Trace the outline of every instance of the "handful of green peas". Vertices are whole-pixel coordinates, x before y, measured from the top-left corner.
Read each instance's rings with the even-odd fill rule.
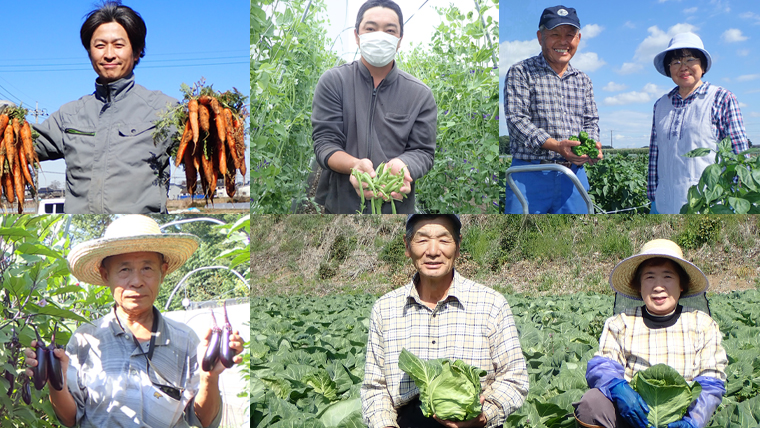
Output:
[[[381,214],[384,201],[386,197],[392,206],[392,213],[396,214],[394,199],[390,196],[392,192],[400,193],[400,190],[403,185],[404,171],[403,167],[397,175],[391,174],[391,168],[382,163],[376,168],[377,175],[373,178],[368,173],[354,169],[350,172],[357,180],[360,191],[361,204],[359,212],[362,213],[365,207],[365,199],[364,192],[365,188],[364,183],[367,184],[366,190],[371,191],[374,196],[370,200],[372,214]],[[406,194],[401,193],[404,198],[406,198]]]

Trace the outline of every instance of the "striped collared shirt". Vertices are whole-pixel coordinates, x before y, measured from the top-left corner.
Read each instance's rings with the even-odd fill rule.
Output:
[[[692,308],[684,307],[677,321],[669,327],[651,329],[645,325],[641,307],[630,308],[606,321],[600,340],[600,350],[594,355],[607,358],[621,364],[625,369],[624,377],[626,381],[630,382],[634,374],[656,364],[663,363],[669,365],[684,377],[686,381],[691,381],[698,376],[710,376],[726,382],[727,355],[721,344],[722,336],[718,324],[707,314]]]
[[[488,419],[488,426],[501,426],[508,415],[521,406],[528,392],[528,375],[511,310],[504,296],[489,288],[463,278],[456,272],[446,298],[432,310],[422,302],[415,286],[417,276],[407,285],[382,296],[373,306],[369,331],[364,380],[361,391],[364,418],[370,428],[398,426],[396,409],[412,401],[420,393],[413,381],[398,366],[398,357],[403,347],[423,360],[442,358],[458,359],[487,371],[487,375],[481,379],[485,401],[482,412]]]
[[[67,385],[77,405],[76,421],[79,427],[182,428],[202,426],[194,412],[194,398],[199,389],[200,369],[197,357],[197,348],[200,342],[196,334],[187,326],[159,315],[154,351],[151,361],[152,367],[147,371],[147,358],[149,342],[141,342],[141,349],[137,348],[130,332],[124,330],[112,310],[108,315],[89,324],[83,324],[75,331],[67,345],[66,351],[71,359],[67,374]],[[153,382],[183,390],[179,401],[174,399],[155,386]],[[221,410],[209,427],[218,427],[221,420]]]
[[[561,77],[552,69],[541,54],[514,64],[508,71],[505,79],[504,96],[505,115],[510,139],[510,150],[514,158],[525,160],[552,160],[563,159],[558,153],[540,148],[549,137],[561,141],[584,130],[594,140],[599,141],[598,114],[593,92],[592,82],[586,74],[570,65]]]
[[[711,114],[712,126],[715,135],[718,135],[718,142],[730,136],[734,153],[739,153],[748,149],[748,142],[738,101],[733,93],[721,87],[717,87],[717,92],[713,101]],[[657,133],[655,119],[653,121],[650,142],[648,176],[647,197],[654,202],[658,181],[657,169],[658,165],[658,154]],[[676,109],[687,108],[699,96],[704,96],[710,86],[709,82],[705,82],[684,100],[682,97],[677,86],[666,95]],[[656,102],[654,106],[655,118],[658,104],[664,101],[664,97]],[[688,126],[688,122],[681,125]]]

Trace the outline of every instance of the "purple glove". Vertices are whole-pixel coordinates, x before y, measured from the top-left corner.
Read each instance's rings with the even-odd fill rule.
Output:
[[[697,428],[687,419],[681,419],[681,420],[674,422],[671,423],[667,425],[667,428]]]
[[[646,415],[649,411],[649,407],[640,395],[632,389],[628,383],[624,380],[617,384],[610,389],[610,394],[614,403],[620,414],[625,420],[635,428],[646,428],[650,425]]]

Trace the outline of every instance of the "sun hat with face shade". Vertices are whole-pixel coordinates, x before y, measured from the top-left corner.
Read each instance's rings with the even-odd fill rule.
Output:
[[[665,239],[655,239],[644,244],[639,253],[625,259],[616,265],[609,278],[609,283],[612,289],[616,292],[637,300],[642,300],[640,291],[630,286],[640,264],[648,259],[657,258],[666,258],[682,267],[689,277],[688,285],[681,294],[681,298],[686,298],[698,295],[705,292],[709,286],[708,279],[698,267],[683,258],[682,250],[675,242]]]
[[[711,67],[712,60],[710,55],[704,48],[703,42],[699,36],[690,32],[677,34],[671,39],[668,47],[654,57],[654,63],[655,67],[660,74],[667,76],[664,61],[666,54],[670,51],[686,49],[698,50],[706,57],[706,65],[703,74],[708,72]]]
[[[185,233],[162,233],[157,222],[149,217],[142,215],[125,215],[116,219],[107,227],[103,237],[78,244],[72,249],[67,258],[70,271],[78,280],[95,285],[107,285],[101,276],[99,269],[104,258],[116,255],[138,252],[155,252],[163,254],[164,260],[168,265],[167,275],[183,265],[192,255],[199,246],[200,240],[197,236]]]

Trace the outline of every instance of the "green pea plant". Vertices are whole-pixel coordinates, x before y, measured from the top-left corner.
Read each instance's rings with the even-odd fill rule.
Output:
[[[373,192],[374,197],[370,198],[370,202],[372,214],[382,214],[382,206],[386,198],[392,207],[392,214],[397,214],[394,199],[390,196],[392,192],[400,193],[400,190],[403,185],[404,169],[403,167],[397,175],[392,174],[389,167],[385,163],[381,163],[376,170],[377,174],[373,179],[367,172],[352,169],[352,174],[357,180],[360,189],[367,189]],[[363,213],[365,206],[365,201],[364,190],[360,192],[361,201],[360,208],[358,213]],[[406,194],[401,193],[404,199]]]
[[[737,154],[733,152],[731,141],[728,137],[718,143],[717,150],[702,148],[695,149],[685,154],[685,157],[698,157],[705,156],[714,151],[715,155],[715,163],[707,167],[703,172],[697,185],[691,186],[688,191],[687,203],[682,206],[680,214],[712,213],[717,214],[760,214],[760,156],[760,148],[755,147]]]

